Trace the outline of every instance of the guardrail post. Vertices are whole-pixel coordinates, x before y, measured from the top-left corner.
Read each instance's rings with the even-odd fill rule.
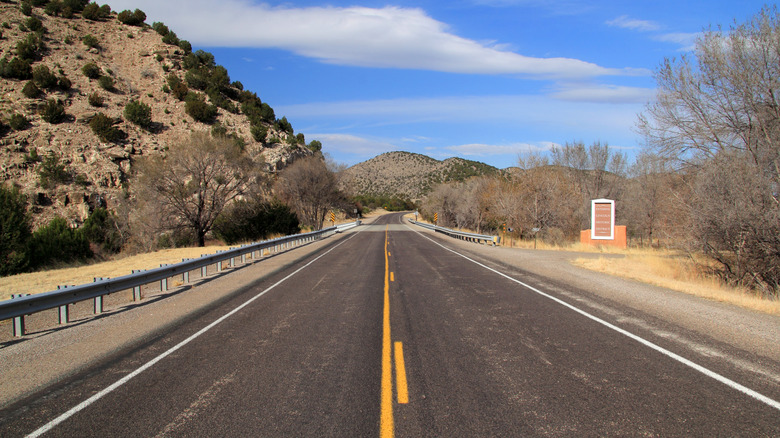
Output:
[[[133,287],[133,301],[140,301],[141,299],[141,286],[137,286]],[[130,272],[133,274],[145,271],[143,270],[136,270],[134,269]]]
[[[98,296],[94,297],[93,302],[93,312],[94,314],[98,314],[103,313],[104,309],[103,304],[103,295]],[[104,280],[106,278],[98,277],[94,277],[92,282],[99,282]]]
[[[16,317],[14,317],[12,325],[13,333],[13,337],[20,337],[24,336],[25,332],[25,322],[24,315]],[[30,294],[12,294],[11,299],[21,298]]]
[[[58,307],[58,324],[65,324],[69,322],[69,309],[68,304],[66,304]],[[66,285],[60,286],[58,284],[57,289],[59,290],[69,288]]]
[[[160,280],[160,288],[161,292],[166,292],[168,289],[168,278],[164,278]],[[167,264],[160,264],[160,267],[164,267],[168,265]]]
[[[207,266],[202,266],[201,269],[201,278],[205,278],[207,275]],[[205,257],[206,255],[207,254],[202,254],[201,257]]]
[[[184,284],[188,284],[190,275],[189,271],[184,271],[182,274],[182,279]],[[182,261],[183,262],[190,260],[189,258],[183,258]]]

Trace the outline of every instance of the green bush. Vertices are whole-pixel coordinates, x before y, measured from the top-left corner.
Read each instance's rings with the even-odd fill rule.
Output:
[[[28,2],[23,1],[20,6],[20,9],[23,14],[27,16],[31,16],[32,14],[32,5]]]
[[[72,177],[71,173],[67,169],[64,163],[61,162],[60,157],[52,152],[50,152],[43,160],[38,170],[39,182],[44,189],[51,189],[60,184],[68,183]]]
[[[40,97],[42,95],[42,91],[37,87],[33,81],[28,81],[25,85],[22,90],[22,94],[26,97],[31,98],[31,99]]]
[[[85,46],[92,48],[97,48],[99,47],[99,43],[98,39],[94,36],[90,34],[89,34],[82,37],[82,41]]]
[[[67,91],[71,89],[72,85],[72,83],[70,79],[65,76],[62,76],[58,78],[58,88],[64,91]]]
[[[29,34],[25,39],[18,42],[15,48],[15,53],[19,58],[31,61],[35,60],[44,46],[42,40],[35,34]]]
[[[11,79],[26,80],[32,78],[32,68],[29,61],[15,57],[9,61],[7,57],[3,57],[0,61],[0,76],[7,79]]]
[[[43,120],[47,122],[52,124],[56,124],[64,121],[66,113],[65,112],[65,108],[63,102],[60,100],[48,99],[46,103],[40,108],[39,107],[39,112]]]
[[[70,8],[74,12],[81,12],[88,4],[90,0],[63,0],[63,8]]]
[[[181,49],[187,54],[192,52],[192,46],[190,42],[186,40],[179,40],[178,45],[180,49]]]
[[[163,35],[162,41],[167,44],[177,46],[180,42],[180,41],[175,32],[171,31],[169,31],[164,37]]]
[[[90,20],[97,21],[105,19],[109,17],[111,12],[111,9],[109,5],[98,6],[96,3],[89,3],[83,8],[82,13],[82,17]]]
[[[168,86],[169,84],[171,94],[179,100],[184,100],[187,96],[189,92],[189,87],[175,74],[171,73],[167,78]]]
[[[163,23],[159,22],[153,22],[152,27],[153,30],[163,37],[169,33],[170,31],[168,27]]]
[[[95,134],[103,141],[109,143],[120,141],[125,137],[125,133],[115,126],[115,120],[102,113],[98,113],[89,122],[90,127]]]
[[[293,134],[293,128],[289,121],[283,115],[282,119],[277,120],[276,122],[276,126],[278,130],[289,133],[289,134]]]
[[[102,70],[94,63],[91,62],[86,64],[82,68],[82,73],[87,77],[91,79],[96,79],[102,76]]]
[[[62,2],[58,0],[52,0],[47,3],[43,11],[48,15],[53,16],[59,16],[63,11],[64,7]]]
[[[32,16],[25,21],[27,28],[34,32],[44,31],[44,27],[42,22],[39,18]]]
[[[124,117],[129,121],[145,129],[150,127],[152,122],[151,117],[151,110],[150,106],[139,101],[132,100],[125,106],[124,113]]]
[[[253,138],[256,142],[264,143],[268,133],[268,129],[262,125],[252,125],[250,129],[251,134]]]
[[[32,70],[33,81],[38,87],[48,89],[52,89],[57,87],[58,83],[58,78],[51,72],[47,66],[43,65],[38,65]]]
[[[14,113],[9,120],[9,125],[13,130],[17,131],[21,131],[27,129],[30,125],[28,119],[23,115],[18,113]]]
[[[257,241],[267,238],[272,235],[280,234],[284,235],[297,234],[300,230],[300,225],[296,214],[292,212],[288,206],[277,201],[267,202],[257,201],[238,201],[225,209],[215,222],[214,229],[215,235],[229,245],[241,242]]]
[[[208,85],[208,81],[200,72],[193,70],[188,70],[185,75],[185,80],[188,86],[194,89],[201,90],[205,90]]]
[[[101,247],[103,251],[110,253],[118,253],[126,241],[120,231],[120,226],[119,221],[115,214],[109,212],[104,208],[96,208],[89,216],[78,231],[90,242]]]
[[[17,187],[8,187],[0,184],[0,276],[12,275],[26,270],[29,259],[27,252],[27,243],[31,236],[31,221],[27,209],[27,200]]]
[[[87,238],[77,230],[70,227],[65,219],[58,217],[34,232],[28,244],[28,252],[32,267],[39,267],[78,261],[82,262],[93,255]]]
[[[188,95],[185,100],[185,111],[194,119],[199,122],[210,124],[214,122],[218,113],[217,108],[213,105],[207,104],[200,94],[191,92]]]
[[[146,18],[146,14],[139,9],[135,9],[135,11],[125,10],[118,14],[117,19],[124,24],[132,26],[139,26],[145,22]]]
[[[98,85],[99,83],[100,87],[107,91],[113,91],[115,88],[115,82],[113,78],[105,75],[100,77],[98,80]]]
[[[98,92],[94,92],[88,95],[88,102],[91,106],[96,107],[101,107],[104,103],[104,99]]]

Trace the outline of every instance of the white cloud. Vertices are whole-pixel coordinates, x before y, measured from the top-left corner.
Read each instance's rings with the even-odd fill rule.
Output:
[[[452,34],[447,25],[430,17],[422,9],[386,6],[382,8],[354,7],[273,7],[244,0],[107,0],[114,10],[142,8],[152,21],[163,21],[181,37],[201,46],[277,48],[332,64],[366,67],[414,69],[473,74],[516,74],[544,78],[586,77],[635,74],[631,69],[613,69],[571,58],[536,58],[505,50],[503,45],[481,43]]]
[[[668,33],[659,35],[652,38],[658,41],[671,43],[679,45],[680,47],[679,51],[691,51],[695,48],[695,44],[697,39],[700,35],[699,33],[683,33],[680,32],[676,33]]]
[[[643,32],[656,31],[660,30],[661,26],[655,22],[630,18],[626,15],[623,15],[612,20],[606,22],[608,25],[621,28]]]
[[[480,144],[469,144],[445,147],[446,149],[465,156],[480,156],[503,155],[518,155],[522,153],[535,152],[542,152],[547,151],[552,147],[553,143],[547,142],[538,144],[522,143],[518,143],[506,145]]]
[[[315,133],[313,134],[307,134],[307,138],[318,140],[323,143],[323,149],[329,152],[335,152],[343,154],[351,154],[363,157],[371,157],[386,152],[399,149],[397,146],[384,140],[377,140],[348,134],[330,133]]]
[[[615,104],[630,103],[645,104],[654,98],[655,90],[646,88],[608,85],[595,85],[593,86],[575,86],[565,87],[559,91],[552,93],[551,97],[561,100],[575,102],[611,103]]]

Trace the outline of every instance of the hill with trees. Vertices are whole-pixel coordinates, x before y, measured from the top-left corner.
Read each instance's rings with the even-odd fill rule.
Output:
[[[442,183],[460,181],[476,176],[500,174],[504,171],[483,163],[459,158],[451,158],[441,161],[421,154],[399,151],[385,153],[350,167],[341,173],[340,188],[352,196],[375,197],[393,197],[410,200],[419,200],[437,185]]]
[[[319,141],[306,144],[303,133],[296,133],[286,117],[278,118],[271,106],[237,81],[231,81],[228,71],[208,51],[196,50],[163,23],[146,24],[146,14],[139,9],[119,11],[84,0],[6,0],[0,3],[0,180],[0,276],[89,259],[96,254],[111,254],[121,250],[142,251],[163,247],[203,244],[210,235],[232,243],[265,237],[272,233],[295,233],[300,223],[291,208],[272,199],[275,176],[302,158],[321,157]],[[250,223],[252,227],[235,226]]]
[[[25,0],[0,2],[0,82],[3,92],[0,104],[0,183],[13,183],[29,201],[33,227],[38,227],[58,216],[65,218],[71,227],[81,225],[97,207],[117,211],[135,196],[133,185],[137,163],[144,157],[164,156],[170,145],[188,138],[192,131],[201,131],[230,138],[259,168],[274,174],[296,159],[313,154],[318,145],[307,146],[302,133],[296,133],[285,117],[278,118],[270,105],[236,81],[232,81],[226,69],[218,64],[210,53],[197,50],[162,23],[147,24],[143,10],[111,12],[110,7],[82,0]]]

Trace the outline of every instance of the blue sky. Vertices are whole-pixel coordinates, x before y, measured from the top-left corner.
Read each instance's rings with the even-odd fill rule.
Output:
[[[552,145],[575,141],[604,142],[633,158],[643,144],[634,127],[638,114],[653,97],[655,84],[652,73],[665,58],[678,57],[691,50],[697,34],[711,26],[740,24],[759,12],[764,2],[745,0],[614,0],[565,0],[337,1],[262,2],[251,0],[108,0],[114,11],[139,8],[147,14],[147,23],[162,21],[196,49],[208,50],[228,69],[232,80],[238,80],[273,107],[278,117],[286,116],[296,131],[304,133],[307,141],[321,140],[324,151],[337,161],[351,165],[392,150],[414,151],[439,159],[457,156],[504,168],[516,165],[518,155],[529,151],[546,152]]]

